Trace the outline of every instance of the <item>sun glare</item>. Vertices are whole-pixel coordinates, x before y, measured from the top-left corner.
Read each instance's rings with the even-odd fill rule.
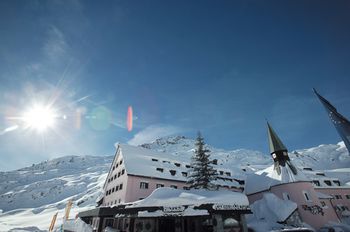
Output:
[[[51,108],[47,106],[37,105],[35,105],[25,113],[24,112],[23,119],[27,128],[29,128],[39,131],[37,132],[42,132],[48,129],[53,127],[55,123],[55,117],[56,119],[55,111]]]

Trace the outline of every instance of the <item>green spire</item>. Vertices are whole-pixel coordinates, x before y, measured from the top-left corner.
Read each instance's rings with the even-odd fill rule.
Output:
[[[271,154],[276,152],[279,151],[287,151],[287,149],[277,135],[268,122],[267,121],[268,130],[268,134],[269,142],[270,152]]]

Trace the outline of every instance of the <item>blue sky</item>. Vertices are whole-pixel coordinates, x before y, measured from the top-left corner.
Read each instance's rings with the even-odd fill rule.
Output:
[[[267,137],[265,118],[267,118],[290,150],[315,146],[325,143],[338,143],[340,139],[320,103],[312,91],[313,86],[334,104],[343,115],[350,118],[350,66],[350,2],[343,1],[170,1],[0,1],[0,164],[0,170],[14,169],[50,158],[66,155],[114,155],[114,142],[137,144],[150,141],[157,137],[178,134],[194,138],[199,129],[208,143],[219,148],[230,149],[244,148],[258,150],[268,154]],[[59,115],[54,128],[41,133],[25,128],[13,119],[36,102],[53,105]],[[126,113],[129,105],[133,107],[134,114],[133,129],[130,133],[126,128]]]

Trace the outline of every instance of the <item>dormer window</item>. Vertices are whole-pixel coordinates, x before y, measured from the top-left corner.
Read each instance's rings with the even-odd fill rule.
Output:
[[[333,183],[338,186],[340,186],[340,181],[338,180],[334,180]]]
[[[175,176],[176,172],[176,170],[172,170],[168,171],[170,172],[172,176]]]
[[[121,165],[123,162],[123,160],[120,160],[119,164]]]
[[[231,173],[229,172],[224,173],[228,176],[231,176]]]
[[[158,159],[152,158],[152,161],[157,162],[158,162]]]
[[[189,165],[185,165],[186,168],[191,168],[191,166]]]
[[[277,157],[275,153],[272,154],[273,159],[277,159],[275,158]]]
[[[222,175],[225,173],[223,171],[219,171],[219,174]]]
[[[332,184],[330,180],[324,180],[324,183],[329,186],[332,186]]]
[[[182,172],[182,176],[187,177],[187,172]]]
[[[211,162],[215,165],[217,165],[218,160],[216,159],[215,159]]]
[[[165,170],[162,168],[156,168],[157,171],[162,172]]]
[[[175,163],[174,162],[175,166],[180,167],[182,165],[179,163]]]
[[[313,182],[316,186],[320,186],[320,182],[316,180],[313,181]]]

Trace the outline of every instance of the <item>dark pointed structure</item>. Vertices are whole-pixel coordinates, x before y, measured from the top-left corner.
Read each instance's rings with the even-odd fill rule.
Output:
[[[337,112],[337,109],[327,100],[319,94],[318,93],[314,88],[313,90],[314,92],[319,99],[323,105],[338,133],[344,142],[345,145],[349,152],[350,152],[350,123],[344,116]]]
[[[272,128],[268,122],[267,121],[268,131],[268,137],[269,141],[270,153],[274,161],[274,168],[279,175],[281,174],[281,166],[285,168],[287,164],[295,176],[297,174],[297,170],[291,162],[288,155],[288,151],[280,139]]]

